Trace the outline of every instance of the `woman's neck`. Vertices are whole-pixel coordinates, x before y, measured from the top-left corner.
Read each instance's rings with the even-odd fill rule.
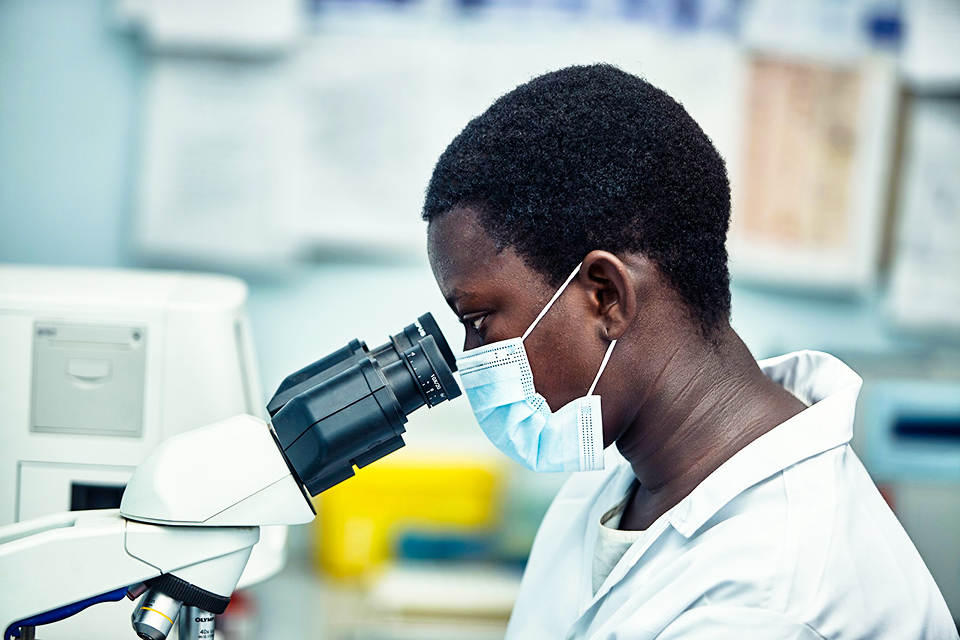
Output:
[[[684,498],[711,473],[746,445],[804,409],[804,404],[763,374],[747,348],[732,329],[726,329],[719,346],[703,344],[701,348],[675,348],[663,359],[654,374],[647,373],[648,384],[631,420],[616,441],[619,450],[632,467],[641,485],[626,508],[621,524],[622,529],[643,529]]]

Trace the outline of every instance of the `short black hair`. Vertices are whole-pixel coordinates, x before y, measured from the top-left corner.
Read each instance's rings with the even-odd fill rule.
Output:
[[[705,338],[713,340],[730,315],[730,289],[725,242],[730,219],[730,189],[724,161],[702,129],[678,102],[643,79],[606,64],[567,67],[535,78],[499,98],[484,113],[470,121],[439,158],[427,190],[422,217],[429,222],[458,207],[469,207],[477,211],[480,224],[501,249],[511,245],[528,265],[557,286],[591,250],[602,249],[618,255],[636,251],[652,260],[685,302]]]

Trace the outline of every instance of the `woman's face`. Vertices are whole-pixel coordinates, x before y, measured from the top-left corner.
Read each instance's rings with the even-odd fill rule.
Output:
[[[511,246],[497,252],[495,241],[480,227],[475,212],[468,208],[454,210],[431,223],[428,230],[428,254],[436,281],[447,301],[465,328],[464,350],[521,336],[557,290],[542,274],[528,267]],[[547,401],[552,410],[557,410],[568,402],[586,393],[603,357],[603,346],[591,332],[587,294],[575,278],[524,342],[533,375],[536,389]]]

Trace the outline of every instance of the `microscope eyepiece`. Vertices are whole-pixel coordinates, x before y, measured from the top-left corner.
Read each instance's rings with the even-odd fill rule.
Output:
[[[383,366],[398,359],[399,354],[411,348],[428,337],[433,337],[439,354],[452,373],[457,370],[455,357],[431,313],[426,313],[418,318],[416,322],[405,327],[403,331],[391,337],[389,342],[374,349],[370,352]]]
[[[399,361],[402,353],[415,346],[427,337],[433,337],[438,351],[449,370],[453,372],[457,370],[454,355],[431,313],[426,313],[377,348],[369,349],[364,341],[353,340],[342,348],[292,374],[285,379],[267,405],[268,414],[272,417],[291,399],[356,364],[363,358],[370,356],[382,367]]]
[[[268,405],[277,442],[291,468],[312,496],[354,475],[353,466],[361,468],[405,445],[402,438],[408,414],[424,405],[431,407],[460,395],[461,391],[453,375],[456,368],[454,356],[431,314],[425,314],[383,345],[371,351],[357,340],[287,378]]]
[[[447,366],[432,336],[427,336],[417,344],[402,352],[398,360],[381,368],[386,379],[405,415],[425,404],[430,408],[443,401],[460,395],[460,390],[451,372]]]

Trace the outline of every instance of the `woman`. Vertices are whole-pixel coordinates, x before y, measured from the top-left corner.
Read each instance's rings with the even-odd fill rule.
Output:
[[[460,376],[481,428],[502,451],[535,471],[592,471],[574,474],[557,496],[538,532],[507,634],[507,638],[957,638],[949,612],[922,560],[849,446],[860,377],[826,353],[801,352],[757,363],[729,324],[730,298],[725,242],[731,206],[724,160],[682,106],[647,82],[607,65],[567,68],[536,78],[505,95],[466,127],[439,159],[425,197],[429,257],[438,285],[467,330]]]

